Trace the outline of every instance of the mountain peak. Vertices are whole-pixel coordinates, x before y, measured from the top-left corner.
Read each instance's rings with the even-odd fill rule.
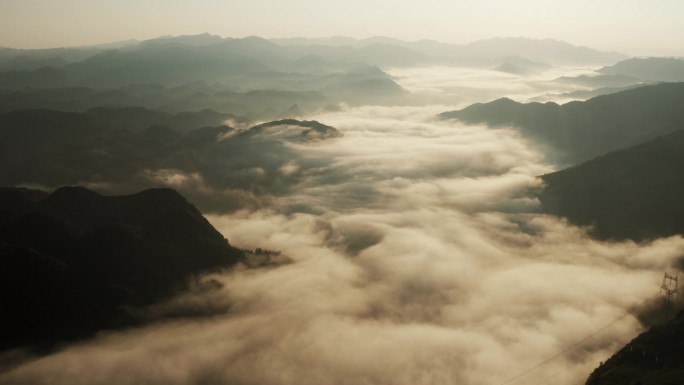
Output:
[[[96,199],[102,198],[102,195],[94,191],[88,189],[82,186],[64,186],[55,190],[47,197],[47,201],[51,203],[65,203],[89,201]]]

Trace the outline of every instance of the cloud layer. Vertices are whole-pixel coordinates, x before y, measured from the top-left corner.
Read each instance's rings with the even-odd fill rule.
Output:
[[[195,290],[150,310],[161,312],[177,309],[212,309],[213,316],[169,321],[122,333],[104,333],[96,339],[26,363],[0,376],[0,383],[99,384],[387,384],[412,385],[452,383],[470,385],[501,384],[606,326],[611,325],[579,346],[510,383],[535,384],[551,378],[557,384],[580,383],[593,368],[642,329],[635,312],[656,295],[663,270],[673,271],[684,252],[684,240],[677,237],[646,244],[598,242],[561,220],[536,213],[537,202],[529,194],[540,186],[536,176],[552,170],[539,152],[514,131],[433,121],[432,117],[446,108],[440,107],[365,107],[313,117],[343,131],[346,137],[313,145],[288,144],[292,158],[284,161],[283,173],[298,174],[289,193],[270,197],[268,202],[226,215],[209,215],[210,221],[237,246],[283,250],[295,263],[270,269],[239,269],[203,278],[218,283],[213,290]],[[154,175],[180,185],[201,183],[195,177],[161,173]]]

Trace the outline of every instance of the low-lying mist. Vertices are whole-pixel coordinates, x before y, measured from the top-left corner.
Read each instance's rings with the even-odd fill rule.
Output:
[[[560,219],[536,213],[539,205],[530,192],[542,187],[537,176],[554,170],[541,152],[512,129],[490,129],[434,120],[435,115],[451,108],[439,105],[426,107],[362,107],[310,117],[339,129],[346,136],[312,144],[288,143],[293,159],[283,159],[283,173],[297,173],[296,186],[287,194],[270,196],[266,203],[227,215],[207,214],[210,222],[238,247],[280,250],[295,262],[266,270],[239,268],[201,278],[222,283],[213,290],[195,290],[146,310],[155,313],[207,310],[212,316],[167,321],[125,332],[103,333],[93,340],[70,346],[49,356],[32,360],[0,376],[1,383],[102,384],[273,384],[294,385],[349,384],[461,384],[468,385],[557,383],[570,385],[583,382],[591,370],[644,327],[639,320],[639,310],[656,296],[663,271],[674,271],[684,253],[684,239],[675,237],[644,244],[599,242]],[[599,330],[593,337],[513,381],[506,382]],[[418,90],[418,73],[410,77]]]

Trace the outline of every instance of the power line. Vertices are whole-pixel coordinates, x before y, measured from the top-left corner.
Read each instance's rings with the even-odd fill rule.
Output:
[[[537,383],[534,385],[541,385],[546,383],[553,378],[554,378],[559,375],[563,371],[559,371],[557,372],[549,377],[548,377]]]
[[[606,329],[612,326],[623,319],[629,315],[629,313],[625,313],[625,314],[608,324],[589,335],[569,346],[563,350],[550,357],[546,359],[534,366],[503,382],[498,385],[505,385],[523,376],[536,369],[566,353],[577,346],[595,336]]]

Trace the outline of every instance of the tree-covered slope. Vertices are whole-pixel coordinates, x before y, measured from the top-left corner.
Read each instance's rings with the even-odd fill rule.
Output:
[[[540,196],[544,209],[549,213],[565,217],[575,224],[595,227],[593,233],[601,238],[644,240],[684,233],[684,131],[680,130],[631,148],[614,152],[568,169],[542,176],[545,186]]]

